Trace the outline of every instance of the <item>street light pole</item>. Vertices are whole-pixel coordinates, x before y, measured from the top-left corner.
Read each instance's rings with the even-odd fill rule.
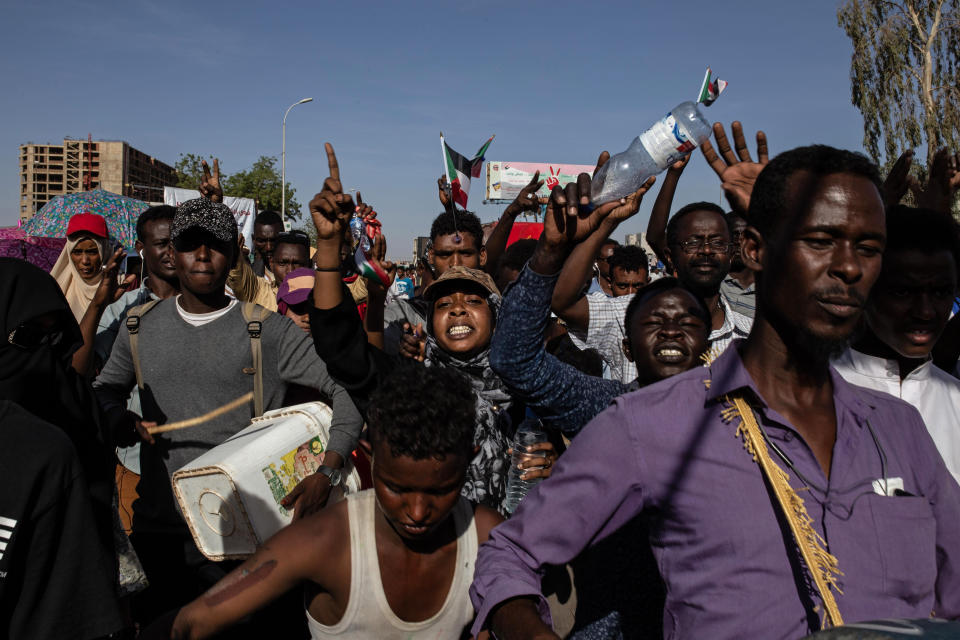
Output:
[[[286,118],[292,108],[300,104],[311,102],[314,98],[304,98],[293,104],[287,109],[284,115],[282,123],[282,142],[281,165],[281,188],[282,194],[281,217],[282,222],[286,227],[285,216],[285,124]]]

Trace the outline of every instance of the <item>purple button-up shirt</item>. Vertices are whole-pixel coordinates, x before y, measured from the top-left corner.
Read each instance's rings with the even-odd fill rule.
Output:
[[[515,596],[540,596],[539,569],[546,564],[563,564],[640,513],[647,520],[651,532],[649,540],[666,586],[663,635],[670,638],[799,638],[819,627],[820,597],[805,584],[798,551],[786,527],[778,523],[778,506],[768,491],[761,471],[736,435],[736,424],[721,421],[725,393],[747,389],[762,428],[793,464],[793,470],[769,447],[772,459],[785,470],[840,568],[838,607],[846,622],[891,617],[960,617],[960,488],[947,470],[915,408],[891,396],[850,385],[832,371],[837,428],[829,482],[805,441],[787,420],[764,404],[741,360],[737,342],[708,367],[692,370],[619,398],[577,435],[549,480],[535,487],[512,518],[495,529],[480,550],[471,592],[478,615],[473,631],[476,636],[495,605]],[[890,494],[896,486],[908,495],[886,496],[873,483],[886,475]],[[540,597],[540,614],[549,621],[546,602]]]

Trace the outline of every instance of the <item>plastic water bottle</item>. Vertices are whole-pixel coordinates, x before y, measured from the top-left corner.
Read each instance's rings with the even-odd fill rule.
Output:
[[[703,116],[695,103],[688,101],[682,103],[642,134],[635,138],[627,150],[615,155],[593,176],[591,191],[594,206],[630,195],[639,189],[650,176],[657,175],[708,139],[711,133],[711,125]]]
[[[528,460],[532,458],[541,458],[545,463],[546,458],[543,451],[527,452],[527,446],[547,441],[547,434],[542,430],[540,421],[534,417],[528,417],[520,425],[516,433],[512,447],[513,451],[508,477],[506,498],[504,507],[507,512],[512,514],[530,489],[540,482],[542,478],[527,480],[522,479],[522,474],[530,469],[522,470],[517,467],[524,460]]]

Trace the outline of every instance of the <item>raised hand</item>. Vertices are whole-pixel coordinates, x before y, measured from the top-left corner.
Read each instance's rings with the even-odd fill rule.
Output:
[[[908,190],[917,191],[920,185],[914,176],[910,174],[914,154],[913,150],[908,149],[900,155],[884,181],[881,189],[884,205],[888,207],[898,205]]]
[[[704,142],[701,149],[706,160],[721,180],[723,189],[728,201],[733,209],[744,216],[749,208],[750,198],[756,179],[769,160],[766,136],[762,130],[756,134],[758,161],[753,162],[746,144],[741,123],[736,121],[731,124],[736,155],[731,148],[722,124],[718,122],[713,125],[714,134],[717,144],[717,151],[715,151],[709,141]]]
[[[94,295],[93,303],[101,306],[105,306],[118,300],[135,281],[135,276],[131,274],[126,276],[122,283],[118,283],[119,269],[126,254],[125,250],[121,247],[114,252],[103,268],[103,276]]]
[[[681,174],[689,162],[692,155],[691,153],[688,153],[679,160],[675,162],[668,168],[668,172],[672,172],[677,174]]]
[[[514,200],[506,209],[504,213],[509,215],[516,216],[522,213],[539,211],[540,205],[547,203],[548,198],[541,199],[535,194],[543,185],[545,181],[539,180],[540,171],[537,171],[530,182],[525,186]]]
[[[212,174],[209,166],[205,159],[201,161],[202,173],[199,191],[202,197],[218,203],[223,201],[223,191],[220,180],[220,173],[218,159],[214,157]]]
[[[611,222],[619,222],[628,218],[637,212],[643,196],[655,182],[655,177],[651,177],[639,190],[627,197],[605,203],[591,210],[589,209],[591,181],[590,174],[582,173],[572,182],[562,188],[558,186],[554,188],[547,204],[547,211],[545,216],[543,237],[547,244],[553,246],[572,245],[581,242],[597,229],[603,220],[611,215]],[[609,154],[605,150],[598,159],[597,170],[609,159]]]
[[[299,482],[281,501],[282,507],[295,511],[291,521],[298,521],[306,516],[319,511],[327,504],[332,488],[329,478],[322,473],[317,472],[310,475]]]
[[[455,206],[452,199],[452,195],[447,180],[446,175],[442,175],[437,181],[438,189],[438,197],[445,210],[449,212],[453,210]]]
[[[950,213],[955,194],[960,186],[960,157],[950,154],[946,147],[938,150],[931,161],[929,169],[929,176],[926,186],[921,186],[915,179],[911,185],[917,206],[948,214]]]
[[[327,155],[329,175],[325,180],[322,190],[309,202],[309,207],[313,221],[317,231],[318,243],[323,242],[341,241],[349,227],[349,220],[355,211],[355,207],[351,195],[343,193],[338,163],[331,143],[325,143],[325,150]]]
[[[373,240],[370,256],[368,258],[371,263],[379,267],[387,274],[389,281],[385,284],[381,282],[379,278],[365,278],[368,291],[379,293],[381,291],[385,294],[386,289],[392,285],[395,279],[397,270],[396,266],[393,262],[386,259],[387,244],[385,236],[381,233],[378,233]]]
[[[400,356],[423,362],[425,357],[426,336],[422,324],[417,324],[414,328],[408,323],[404,323],[402,328],[403,332],[398,347],[398,352]]]

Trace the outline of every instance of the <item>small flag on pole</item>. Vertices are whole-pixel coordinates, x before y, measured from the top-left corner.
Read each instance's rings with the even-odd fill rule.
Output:
[[[495,136],[491,136],[476,153],[470,161],[447,145],[441,132],[441,144],[444,157],[444,163],[447,179],[450,185],[453,201],[466,209],[471,178],[479,178],[480,176],[485,153]]]
[[[712,105],[727,86],[727,82],[719,79],[713,80],[711,74],[711,69],[708,67],[702,84],[697,102],[702,103],[706,106]]]

